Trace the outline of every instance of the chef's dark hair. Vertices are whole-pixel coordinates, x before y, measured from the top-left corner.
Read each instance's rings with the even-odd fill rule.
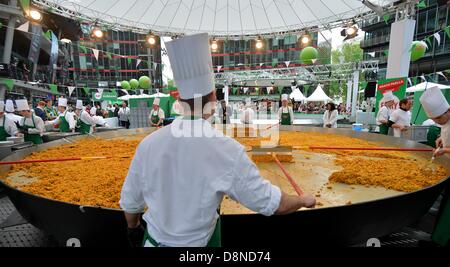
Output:
[[[399,106],[401,107],[403,105],[407,105],[408,104],[410,100],[406,98],[407,99],[404,99],[399,102]]]
[[[210,102],[216,102],[215,91],[214,91],[209,94],[201,98],[202,108],[203,109],[205,108],[206,104],[208,104]],[[180,101],[188,105],[191,111],[193,111],[195,108],[195,102],[199,100],[195,98],[193,99],[184,100],[186,99],[180,99]]]
[[[336,110],[336,105],[333,103],[331,102],[325,105],[327,106],[325,107],[330,106],[330,111],[332,111]]]

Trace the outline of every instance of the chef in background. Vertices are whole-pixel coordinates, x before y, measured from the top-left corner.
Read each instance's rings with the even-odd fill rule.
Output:
[[[41,118],[37,116],[32,113],[30,108],[26,99],[16,100],[17,109],[23,117],[22,121],[17,126],[20,133],[24,134],[24,140],[27,142],[31,142],[36,145],[42,144],[43,142],[42,136],[45,132],[45,126],[44,122]]]
[[[20,122],[23,118],[23,117],[16,115],[15,112],[14,104],[12,100],[8,99],[6,102],[5,106],[5,110],[6,112],[5,116],[16,123],[20,123]]]
[[[292,108],[290,107],[289,106],[289,98],[287,94],[283,94],[282,97],[282,106],[279,110],[278,113],[278,117],[281,125],[286,126],[288,126],[293,125],[294,117],[294,113]]]
[[[246,100],[246,104],[243,111],[241,115],[241,123],[246,125],[253,124],[254,117],[255,113],[252,107],[252,102],[251,98],[247,98]]]
[[[82,100],[77,100],[75,113],[77,117],[77,132],[81,133],[82,134],[90,134],[94,132],[95,131],[96,121],[89,113],[84,110],[83,104]]]
[[[323,127],[326,128],[338,128],[338,123],[337,125],[338,117],[338,110],[336,109],[336,105],[333,103],[328,103],[326,106],[326,110],[323,117],[324,124]]]
[[[383,98],[382,101],[383,105],[378,112],[376,121],[379,128],[380,134],[387,135],[389,134],[389,119],[393,112],[394,112],[395,104],[395,98],[391,90],[390,92],[385,93]]]
[[[402,136],[402,132],[406,132],[411,125],[411,115],[410,111],[412,106],[412,102],[408,99],[404,99],[399,102],[400,109],[397,110],[393,112],[389,119],[389,123],[394,130],[394,137],[400,138]]]
[[[50,124],[57,125],[59,125],[59,128],[60,132],[64,133],[75,132],[77,123],[74,116],[74,113],[70,112],[67,110],[68,104],[68,100],[64,98],[59,98],[58,101],[58,110],[59,114],[58,118],[53,121],[50,122]]]
[[[16,125],[14,121],[10,120],[5,114],[5,103],[2,101],[0,101],[0,141],[7,141],[7,138],[10,137],[17,136],[19,133]]]
[[[153,103],[153,108],[151,112],[149,117],[150,125],[153,127],[158,127],[162,126],[165,118],[165,114],[163,110],[160,107],[160,99],[156,97]]]
[[[118,112],[120,124],[120,126],[125,128],[128,129],[130,128],[130,110],[128,107],[126,102],[123,102],[121,107]]]
[[[223,99],[220,103],[221,106],[218,111],[218,115],[220,123],[226,125],[231,124],[231,117],[233,114],[233,110],[231,106],[226,104],[228,103],[224,100]]]
[[[211,53],[208,34],[196,34],[167,42],[166,45],[175,80],[181,95],[182,102],[186,113],[184,117],[177,118],[172,124],[148,136],[138,147],[122,189],[120,204],[127,220],[130,243],[139,247],[143,242],[146,247],[220,247],[220,217],[217,211],[226,194],[252,210],[267,216],[289,214],[303,207],[315,207],[315,198],[311,196],[298,197],[285,194],[277,187],[262,178],[257,167],[249,158],[244,147],[214,128],[208,121],[214,114],[216,106],[216,95]],[[144,229],[139,218],[145,212],[143,218],[147,223]]]

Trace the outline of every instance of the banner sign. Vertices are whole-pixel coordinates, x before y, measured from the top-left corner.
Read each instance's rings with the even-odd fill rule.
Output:
[[[31,43],[28,56],[28,60],[35,64],[37,64],[39,57],[41,45],[41,43],[42,27],[39,25],[31,24],[31,28],[32,36]]]
[[[397,109],[400,101],[405,98],[407,87],[407,78],[396,78],[394,79],[389,79],[379,80],[378,83],[377,91],[376,96],[377,101],[376,108],[376,113],[377,115],[379,110],[383,105],[384,107],[384,102],[382,101],[385,93],[389,91],[392,91],[395,97],[395,108]]]

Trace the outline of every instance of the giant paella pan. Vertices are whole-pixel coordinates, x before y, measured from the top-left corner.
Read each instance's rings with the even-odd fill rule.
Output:
[[[450,166],[448,158],[439,159],[433,167],[429,165],[430,153],[339,151],[311,151],[307,150],[294,151],[292,162],[283,164],[303,190],[316,196],[319,202],[315,209],[299,211],[291,215],[267,217],[255,214],[226,197],[221,208],[223,246],[227,247],[266,246],[283,243],[287,238],[300,240],[305,244],[330,245],[352,245],[361,243],[371,238],[384,236],[413,223],[425,215],[449,181]],[[60,245],[66,245],[67,241],[76,240],[83,246],[127,246],[126,223],[118,205],[121,187],[136,146],[147,135],[154,131],[148,128],[101,133],[91,136],[77,136],[67,140],[57,141],[21,151],[4,160],[9,161],[27,159],[81,156],[117,156],[113,159],[84,162],[36,164],[11,167],[3,166],[0,170],[1,177],[0,181],[6,188],[6,192],[21,215],[31,223],[56,239]],[[311,145],[382,146],[410,148],[426,148],[422,145],[411,141],[384,136],[341,130],[299,127],[284,127],[280,133],[279,145]],[[262,176],[289,193],[296,193],[275,162],[256,162]],[[260,138],[236,138],[244,145],[249,147],[260,144]]]

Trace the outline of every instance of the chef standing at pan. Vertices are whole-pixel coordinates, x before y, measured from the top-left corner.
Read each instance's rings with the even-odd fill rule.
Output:
[[[283,126],[289,126],[293,125],[294,117],[293,109],[290,107],[289,106],[289,98],[287,94],[283,94],[282,97],[282,108],[281,106],[278,112],[278,115],[280,123]]]
[[[248,157],[243,146],[214,129],[208,120],[215,114],[216,96],[208,34],[196,34],[166,43],[175,81],[179,89],[185,117],[177,118],[171,125],[149,135],[138,147],[122,190],[120,203],[128,223],[130,242],[135,245],[142,244],[141,237],[145,231],[144,246],[149,247],[193,247],[220,246],[220,227],[218,209],[225,195],[228,195],[250,209],[267,216],[292,213],[303,207],[314,207],[315,199],[311,196],[300,197],[287,195],[261,177],[257,168]],[[145,212],[143,217],[148,227],[144,230],[140,222],[140,214]]]
[[[16,100],[17,109],[23,117],[23,118],[19,124],[17,124],[19,130],[24,136],[24,140],[27,142],[31,142],[36,145],[42,144],[43,142],[42,136],[45,132],[45,126],[44,122],[40,117],[36,116],[31,112],[30,108],[26,99]]]
[[[68,100],[64,98],[60,98],[59,100],[58,98],[58,112],[60,113],[58,118],[50,123],[51,124],[55,125],[59,125],[59,129],[61,133],[75,132],[76,127],[77,123],[72,112],[69,112],[67,109]]]
[[[438,87],[432,87],[425,91],[420,100],[423,107],[429,118],[442,127],[440,138],[437,141],[437,149],[434,151],[436,156],[450,155],[450,106],[442,92]],[[432,238],[433,241],[442,246],[448,246],[450,241],[450,187],[448,184],[440,208],[440,210],[435,229]]]

